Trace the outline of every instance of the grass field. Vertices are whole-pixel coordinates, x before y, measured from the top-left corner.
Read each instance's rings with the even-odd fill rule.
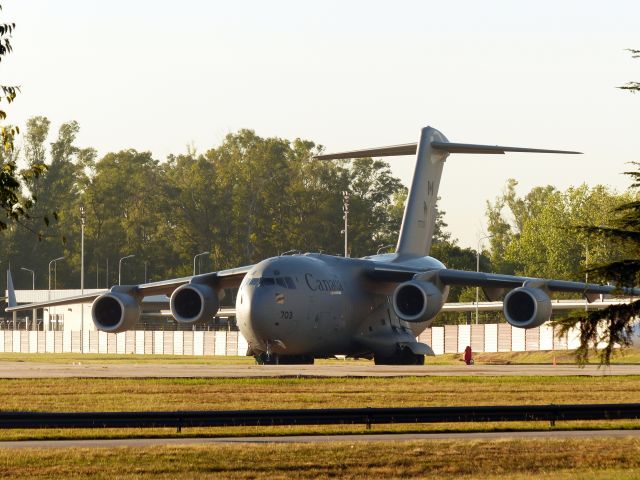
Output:
[[[273,479],[288,478],[451,478],[528,479],[544,475],[546,479],[571,479],[640,478],[640,440],[631,439],[573,440],[434,441],[265,445],[213,445],[128,448],[36,450],[0,450],[0,479],[23,478],[47,479],[70,478],[124,479],[135,478]],[[183,378],[149,379],[84,378],[0,379],[1,410],[83,411],[238,409],[520,404],[640,402],[640,382],[637,377],[612,376],[558,377],[431,377],[361,378],[263,378],[257,379]],[[640,428],[640,421],[602,421],[598,422],[558,422],[554,428],[543,422],[389,425],[374,425],[370,432],[362,425],[208,428],[185,428],[180,435],[185,437],[202,436],[275,435],[460,431],[492,431],[544,429]],[[123,363],[180,363],[225,364],[252,363],[245,357],[119,356],[86,355],[3,354],[0,361],[55,362],[106,364]],[[0,430],[0,440],[79,438],[176,437],[175,429],[95,429],[49,430]],[[551,359],[543,354],[489,354],[482,360],[491,363],[547,363]],[[458,363],[458,355],[436,357],[440,362]],[[343,360],[325,360],[338,364]]]
[[[0,379],[0,396],[3,410],[68,411],[178,410],[294,408],[345,408],[349,407],[486,405],[505,404],[595,403],[640,402],[640,379],[630,376],[538,377],[440,377],[288,378],[173,378],[151,379],[87,378]]]
[[[237,378],[233,379],[207,378],[128,379],[106,378],[89,379],[83,378],[9,379],[0,380],[0,396],[3,410],[60,411],[229,410],[287,408],[312,408],[387,407],[478,405],[596,403],[640,402],[640,381],[635,377],[614,376],[580,377],[468,377],[325,378]],[[130,436],[174,436],[176,431],[171,429],[92,430],[0,430],[0,439],[125,437]],[[364,425],[345,426],[242,427],[183,429],[183,435],[267,435],[323,433],[364,433]],[[417,431],[483,431],[517,429],[546,429],[550,426],[542,422],[467,424],[381,425],[373,426],[374,432]],[[559,422],[555,428],[640,428],[640,421]]]
[[[211,445],[132,448],[43,450],[0,450],[0,478],[57,479],[61,478],[120,479],[316,479],[337,478],[350,479],[369,478],[447,478],[464,479],[477,478],[514,480],[544,477],[548,480],[563,479],[623,479],[640,478],[640,441],[636,439],[578,440],[548,440],[455,441],[422,441],[383,443],[340,442],[324,444],[246,445]]]

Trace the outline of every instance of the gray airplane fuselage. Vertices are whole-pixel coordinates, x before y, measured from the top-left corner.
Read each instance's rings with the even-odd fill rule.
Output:
[[[367,354],[374,348],[379,352],[386,348],[391,356],[398,342],[415,342],[415,337],[427,327],[431,321],[411,323],[400,320],[395,314],[391,302],[391,290],[386,292],[378,285],[372,290],[362,275],[363,270],[375,263],[410,267],[425,271],[442,269],[445,265],[431,257],[417,257],[400,259],[397,254],[379,255],[362,259],[354,259],[318,254],[273,257],[256,264],[246,275],[240,286],[236,302],[236,311],[238,327],[248,341],[250,352],[283,355],[310,355],[314,357]]]

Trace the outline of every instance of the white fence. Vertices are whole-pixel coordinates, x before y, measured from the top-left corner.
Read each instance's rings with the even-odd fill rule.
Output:
[[[65,353],[142,354],[193,355],[245,355],[247,351],[247,342],[239,332],[215,331],[129,331],[116,334],[96,331],[85,331],[83,336],[80,331],[46,331],[0,330],[0,353]]]
[[[447,353],[463,353],[466,346],[470,346],[474,352],[498,352],[521,351],[556,350],[576,349],[579,345],[579,337],[577,332],[572,331],[567,335],[557,337],[552,326],[545,324],[540,327],[527,330],[513,327],[507,323],[502,324],[456,325],[449,325],[427,329],[419,336],[418,340],[430,345],[436,355]]]
[[[222,331],[129,331],[116,334],[94,331],[85,331],[83,336],[80,331],[44,331],[0,330],[0,352],[33,353],[155,354],[180,355],[245,355],[247,351],[247,341],[241,333]],[[418,340],[431,346],[436,355],[447,353],[462,353],[468,344],[474,352],[498,352],[517,351],[562,350],[578,348],[579,340],[577,334],[570,334],[560,338],[556,337],[552,327],[547,325],[527,330],[512,327],[508,324],[486,324],[482,325],[451,325],[429,328],[419,336]]]

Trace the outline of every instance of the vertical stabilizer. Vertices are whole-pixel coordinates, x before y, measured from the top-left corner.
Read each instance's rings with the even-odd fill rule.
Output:
[[[16,296],[15,295],[15,291],[12,279],[11,271],[8,268],[7,273],[7,297],[8,307],[13,307],[17,306]]]
[[[436,202],[443,168],[448,152],[432,148],[432,142],[442,143],[449,142],[442,133],[431,127],[424,127],[421,132],[421,137],[417,148],[415,169],[407,200],[397,245],[396,252],[401,255],[413,255],[424,256],[429,254],[435,225]]]
[[[444,163],[449,154],[503,154],[507,152],[536,153],[580,154],[575,151],[541,149],[492,145],[450,143],[442,133],[431,127],[426,127],[421,130],[420,143],[411,143],[317,155],[315,158],[322,160],[359,158],[370,156],[380,157],[417,154],[414,173],[407,200],[396,250],[399,260],[406,256],[425,256],[429,254],[436,220],[436,202]]]

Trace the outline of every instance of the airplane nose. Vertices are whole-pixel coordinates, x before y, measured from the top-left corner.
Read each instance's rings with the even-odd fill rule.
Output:
[[[274,294],[271,288],[265,287],[256,287],[249,299],[249,314],[251,327],[256,334],[264,340],[274,338],[274,327],[277,327],[277,318],[275,314],[275,307]]]

